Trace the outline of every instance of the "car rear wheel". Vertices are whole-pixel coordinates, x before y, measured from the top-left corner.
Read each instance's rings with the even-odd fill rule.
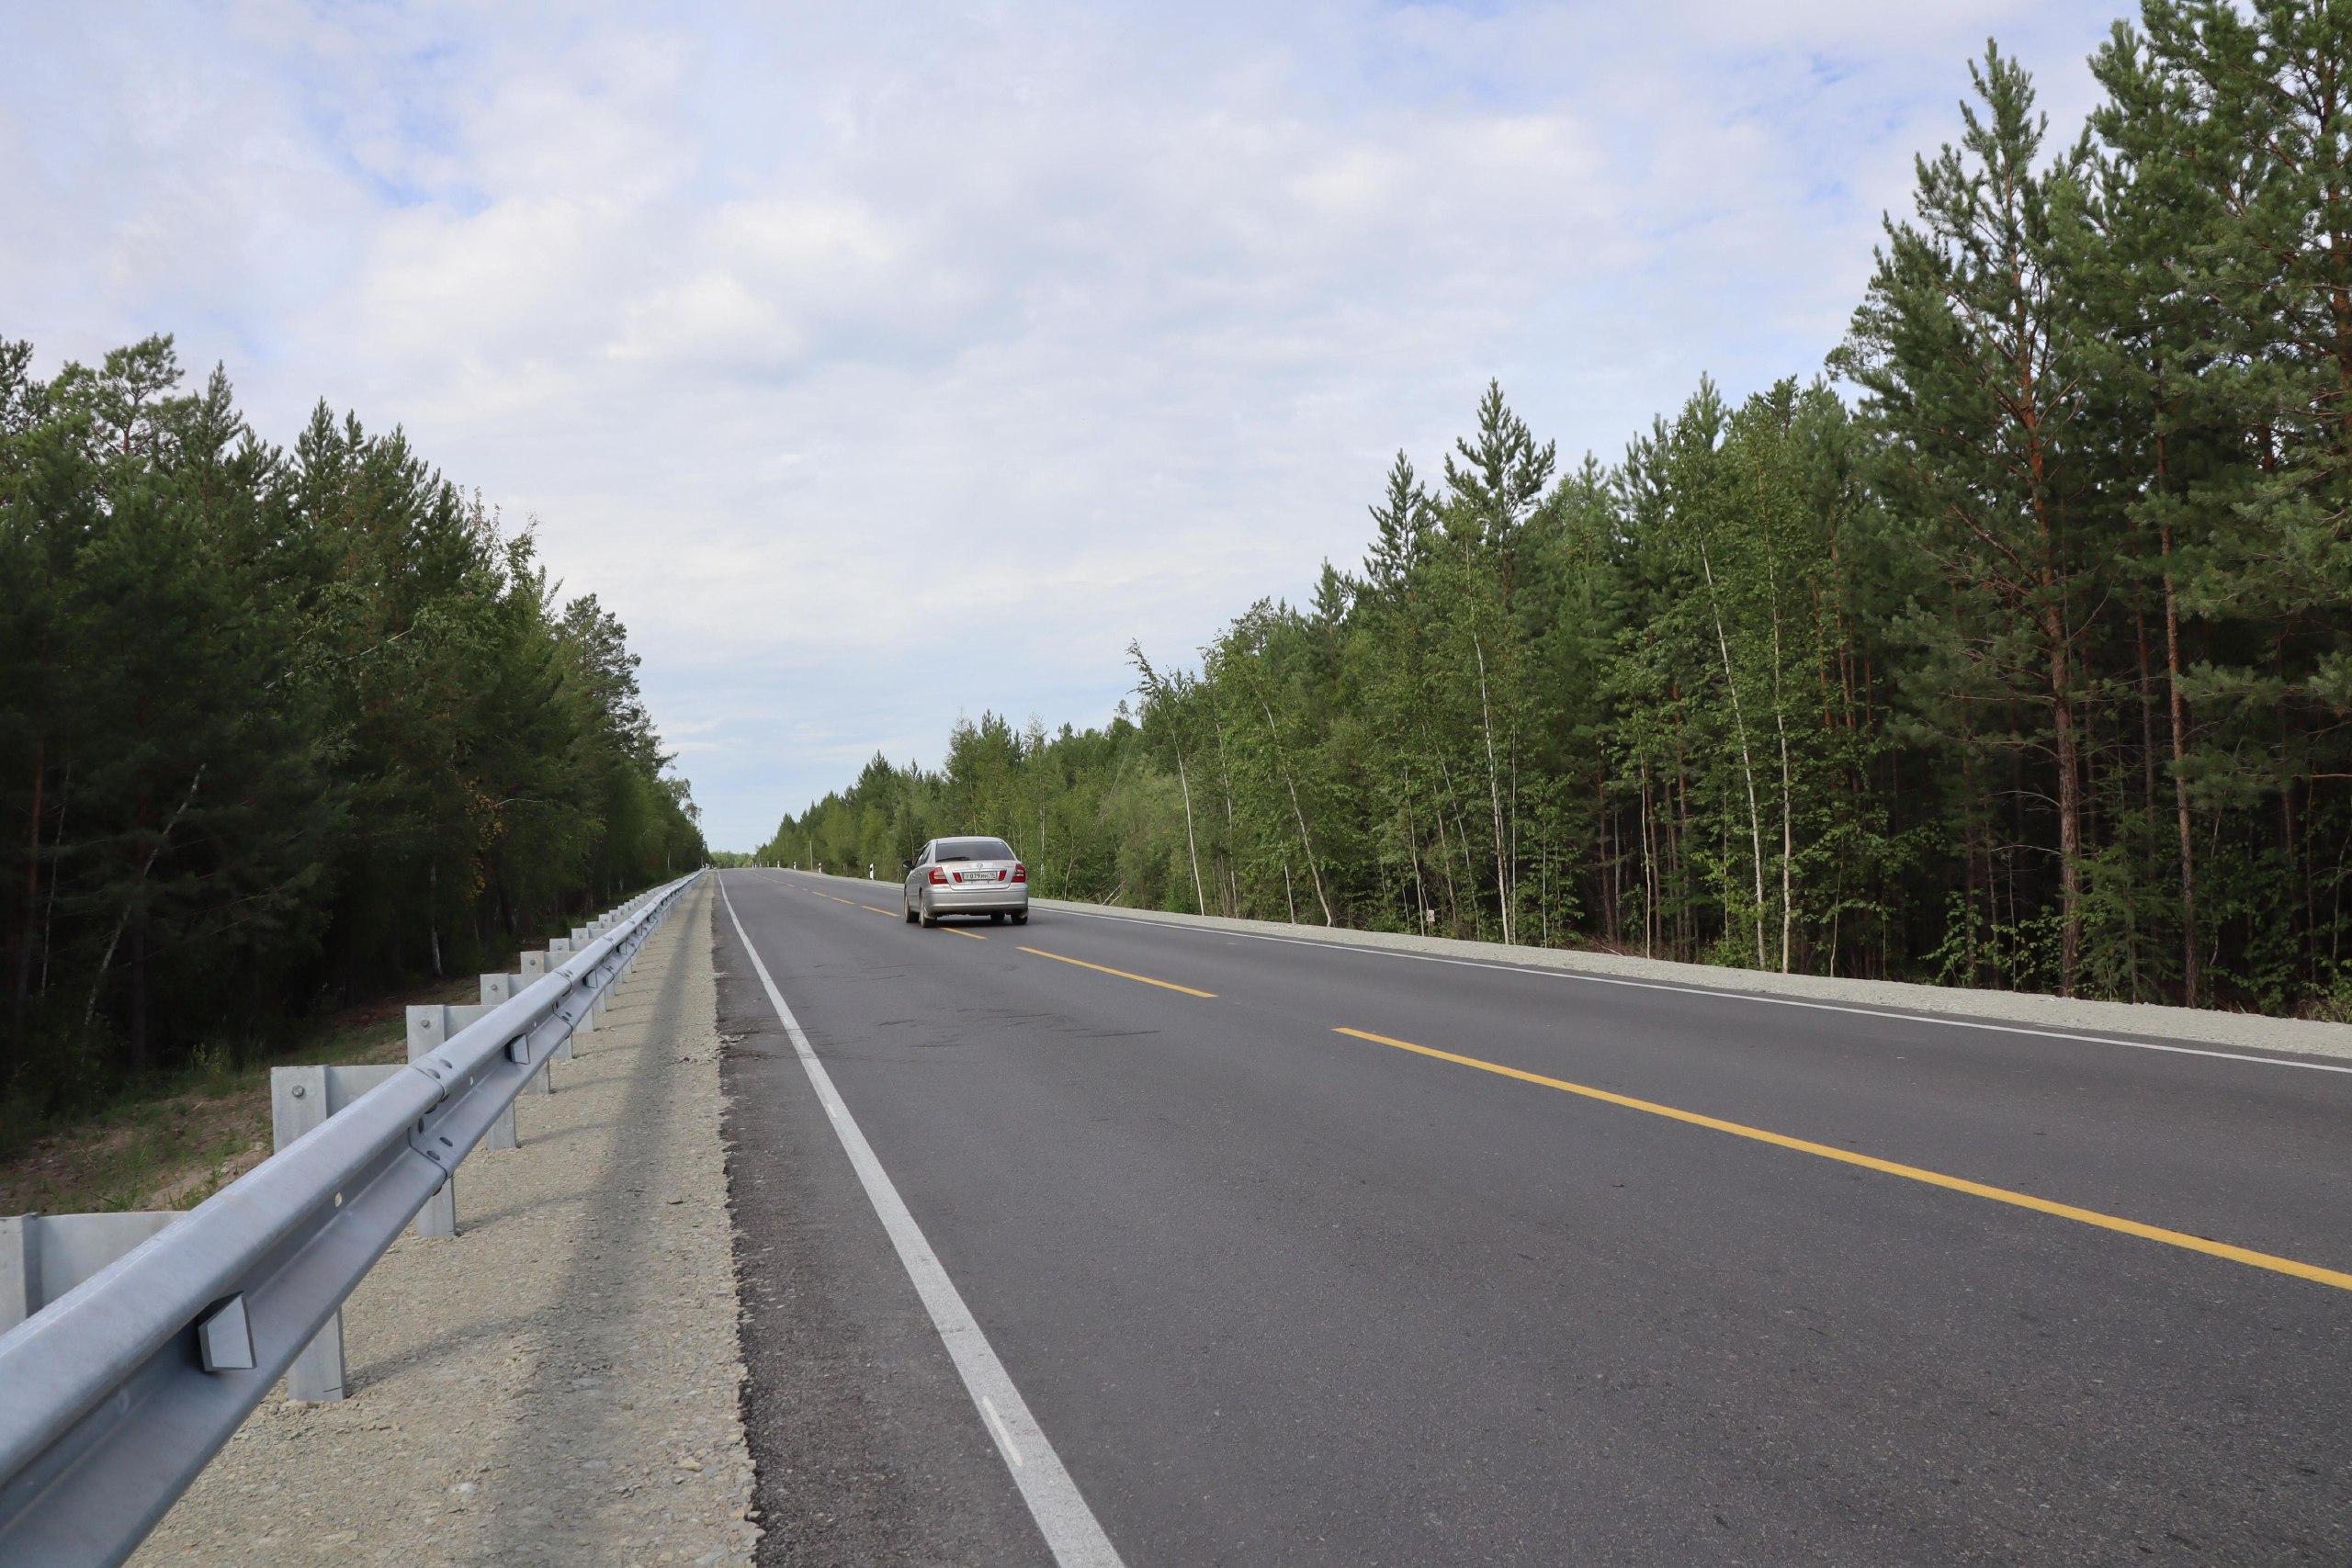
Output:
[[[939,923],[939,917],[931,909],[927,901],[921,907],[920,924],[926,929],[935,929]]]
[[[902,908],[905,923],[918,923],[918,917],[914,908],[910,904],[907,904],[902,896]]]
[[[1027,912],[1023,910],[1012,913],[1011,918],[1012,924],[1017,926],[1025,925],[1029,917]]]

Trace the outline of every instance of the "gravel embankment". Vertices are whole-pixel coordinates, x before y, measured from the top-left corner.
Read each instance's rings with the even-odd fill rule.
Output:
[[[759,1530],[748,1518],[753,1474],[739,1413],[741,1365],[724,1160],[710,919],[714,898],[707,882],[649,946],[598,1031],[577,1041],[577,1059],[555,1066],[557,1094],[521,1100],[521,1149],[474,1155],[460,1170],[456,1240],[400,1239],[345,1307],[349,1399],[338,1404],[290,1405],[276,1396],[257,1410],[132,1561],[139,1568],[331,1562],[638,1564],[750,1563]]]

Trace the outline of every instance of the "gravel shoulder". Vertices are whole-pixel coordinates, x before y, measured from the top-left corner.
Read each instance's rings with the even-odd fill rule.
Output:
[[[726,1173],[710,923],[715,885],[708,878],[648,947],[597,1031],[578,1040],[576,1059],[555,1065],[556,1094],[520,1101],[520,1149],[476,1153],[458,1172],[458,1237],[427,1242],[404,1233],[345,1307],[345,1346],[353,1397],[335,1404],[291,1405],[276,1394],[254,1413],[132,1560],[140,1567],[332,1563],[748,1564],[759,1542],[752,1511],[752,1467],[739,1411],[743,1380]]]

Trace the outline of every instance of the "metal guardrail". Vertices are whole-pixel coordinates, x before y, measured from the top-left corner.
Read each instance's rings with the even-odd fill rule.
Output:
[[[383,1083],[0,1339],[0,1565],[119,1564],[133,1551],[391,1244],[601,998],[700,874],[699,871],[636,899],[574,957]]]

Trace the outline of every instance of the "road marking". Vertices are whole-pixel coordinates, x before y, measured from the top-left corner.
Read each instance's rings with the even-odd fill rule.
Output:
[[[820,897],[850,907],[858,908],[893,919],[891,911],[879,907],[864,905],[861,901],[842,898],[817,889],[803,888]],[[903,911],[896,918],[903,919]],[[766,878],[770,880],[782,880],[777,878]],[[786,882],[785,886],[795,886]]]
[[[946,926],[942,923],[933,929],[948,931],[973,939],[985,941],[986,937],[979,933],[967,931],[961,928]]]
[[[1214,999],[1216,994],[1209,992],[1029,947],[1023,946],[1020,951],[1096,971],[1200,998]]]
[[[2352,1274],[2257,1251],[1862,1154],[1372,1032],[1341,1026],[1335,1032],[1697,1126],[2011,1205],[2352,1292]]]
[[[1001,1442],[1008,1452],[1016,1470],[1024,1467],[1023,1456],[992,1402],[987,1395],[983,1394],[980,1401],[986,1415]]]
[[[1745,1001],[1917,1023],[2016,1034],[2352,1076],[2352,1066],[2290,1056],[2269,1056],[2063,1031],[2035,1026],[1773,996],[1733,989],[1587,974],[1526,964],[1469,959],[1215,927],[1170,926],[1166,922],[1083,909],[1057,909],[1057,913],[1155,927],[1314,948],[1325,952],[1361,956],[1394,958],[1486,970],[1544,979],[1589,983],[1676,993],[1729,1001]]]
[[[832,1119],[840,1140],[970,1394],[984,1416],[1058,1568],[1124,1568],[1121,1559],[1006,1371],[819,1060],[735,912],[722,877],[721,890],[731,923],[816,1094]]]

